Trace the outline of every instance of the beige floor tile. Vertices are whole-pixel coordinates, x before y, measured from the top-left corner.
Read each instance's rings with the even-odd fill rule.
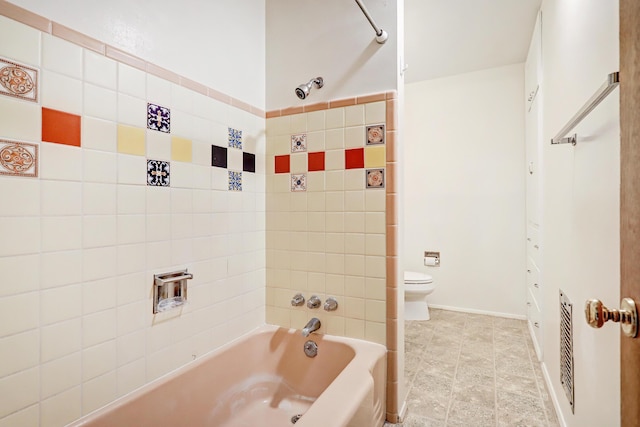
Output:
[[[558,427],[557,417],[545,385],[544,380],[525,321],[481,315],[435,309],[431,309],[431,321],[411,321],[405,323],[405,382],[409,391],[407,402],[407,415],[403,424],[386,424],[385,427],[472,427],[492,426],[510,427],[519,425],[553,427]]]

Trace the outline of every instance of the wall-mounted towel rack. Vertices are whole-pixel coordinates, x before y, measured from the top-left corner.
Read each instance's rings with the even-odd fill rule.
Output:
[[[577,142],[577,134],[566,137],[564,136],[568,133],[584,119],[600,102],[606,98],[608,94],[616,88],[619,84],[619,72],[613,72],[608,75],[606,81],[575,115],[571,119],[558,133],[551,141],[552,145],[559,144],[570,143],[575,146]]]

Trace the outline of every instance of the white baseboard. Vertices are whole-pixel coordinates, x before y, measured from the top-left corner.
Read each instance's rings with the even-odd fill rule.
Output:
[[[453,311],[475,314],[487,315],[506,318],[510,318],[520,320],[526,320],[526,315],[521,315],[505,313],[488,311],[471,309],[455,307],[439,305],[431,304],[429,302],[428,306],[432,308]]]
[[[567,424],[560,409],[558,398],[554,388],[552,387],[551,382],[550,376],[546,367],[546,363],[540,362],[540,364],[543,374],[547,389],[550,394],[555,410],[559,423],[561,427],[567,427]]]

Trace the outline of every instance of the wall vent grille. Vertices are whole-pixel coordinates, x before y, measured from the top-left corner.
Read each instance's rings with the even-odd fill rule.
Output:
[[[574,402],[574,367],[573,344],[572,309],[572,304],[563,292],[560,289],[560,380],[571,407],[572,413],[575,413]]]

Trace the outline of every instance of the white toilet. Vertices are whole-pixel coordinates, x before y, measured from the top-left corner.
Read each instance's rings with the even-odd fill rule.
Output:
[[[429,320],[430,316],[427,303],[426,298],[435,288],[432,276],[422,273],[410,271],[404,271],[404,287],[405,309],[405,320]]]

